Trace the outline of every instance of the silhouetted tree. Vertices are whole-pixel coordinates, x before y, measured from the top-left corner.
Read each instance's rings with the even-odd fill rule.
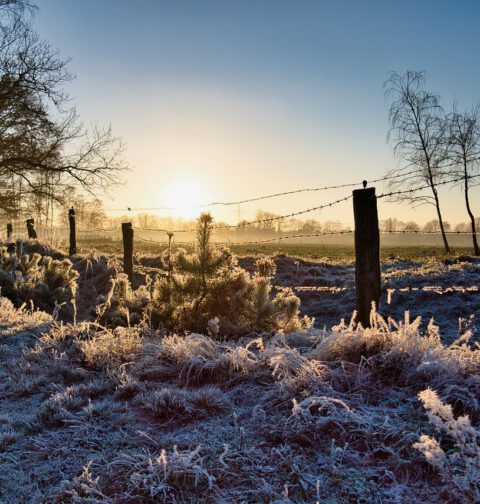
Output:
[[[389,219],[382,220],[380,223],[380,228],[382,231],[391,232],[399,231],[404,229],[405,225],[403,222],[395,218],[387,218]]]
[[[404,230],[407,231],[413,231],[415,232],[420,230],[420,226],[414,221],[408,221],[405,225]]]
[[[264,221],[257,223],[257,228],[265,230],[275,230],[276,221],[274,220],[276,216],[274,213],[258,209],[255,214],[255,220]]]
[[[308,219],[301,223],[301,227],[299,227],[299,230],[305,233],[315,233],[320,232],[322,228],[320,223],[317,221],[313,219]]]
[[[435,206],[446,253],[451,252],[445,232],[437,188],[437,184],[445,174],[444,168],[447,157],[445,123],[444,114],[438,96],[424,90],[425,78],[424,72],[408,71],[404,74],[392,73],[390,79],[386,81],[386,94],[391,100],[389,117],[390,125],[389,138],[393,145],[395,153],[406,161],[406,165],[398,170],[392,170],[391,174],[400,176],[391,180],[389,185],[393,190],[400,189],[406,190],[415,189],[420,185],[428,185],[433,196],[419,195],[413,192],[399,195],[400,199],[406,200],[415,205],[429,203]]]
[[[27,10],[33,13],[34,5],[27,1],[12,1],[0,0],[0,182],[11,198],[23,197],[34,194],[37,199],[46,198],[50,200],[50,208],[54,199],[58,199],[62,188],[71,185],[78,186],[90,192],[118,181],[118,171],[124,167],[121,141],[114,137],[110,129],[95,128],[88,132],[80,122],[74,109],[67,109],[69,99],[64,86],[74,78],[68,69],[68,60],[62,59],[56,51],[34,31]],[[1,198],[0,203],[5,210],[13,205]]]
[[[477,239],[475,218],[471,208],[469,196],[469,189],[471,185],[470,176],[478,174],[479,170],[480,148],[480,131],[479,108],[478,106],[471,111],[460,113],[455,110],[448,116],[449,136],[449,157],[454,166],[456,175],[461,179],[460,183],[463,187],[466,208],[470,219],[472,238],[475,255],[480,256],[480,248]]]
[[[434,219],[432,220],[427,222],[423,227],[423,231],[432,232],[437,232],[441,230],[440,223],[438,219]],[[449,231],[451,229],[451,225],[448,222],[444,221],[443,224],[443,228],[445,232]]]

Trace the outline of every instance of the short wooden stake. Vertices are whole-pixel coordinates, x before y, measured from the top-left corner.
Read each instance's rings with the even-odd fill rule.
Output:
[[[22,240],[17,239],[15,245],[15,251],[17,258],[18,259],[20,260],[23,255],[23,244]]]
[[[380,277],[380,245],[377,206],[375,187],[353,190],[353,198],[355,229],[355,278],[357,321],[364,327],[370,327],[370,316],[372,301],[378,306],[381,292]]]
[[[26,221],[28,236],[29,239],[35,239],[37,238],[37,234],[34,228],[34,219],[32,218],[28,219]]]
[[[122,230],[124,253],[124,271],[127,275],[131,285],[133,280],[133,232],[132,223],[122,223]]]
[[[11,239],[13,235],[13,224],[11,223],[7,223],[7,240],[11,240]]]
[[[69,209],[69,225],[70,231],[69,240],[70,244],[69,249],[69,255],[71,256],[76,254],[76,232],[75,211],[73,207]]]

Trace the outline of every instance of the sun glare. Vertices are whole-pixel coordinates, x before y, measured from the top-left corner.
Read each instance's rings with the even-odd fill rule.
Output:
[[[203,209],[197,205],[208,203],[208,192],[206,186],[200,182],[194,179],[189,178],[187,179],[177,179],[173,181],[165,187],[163,198],[165,206],[171,208],[169,214],[176,217],[181,217],[185,219],[191,219],[196,218]]]

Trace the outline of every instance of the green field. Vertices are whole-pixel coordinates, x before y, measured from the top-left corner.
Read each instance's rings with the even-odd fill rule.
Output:
[[[324,259],[337,260],[354,260],[354,246],[345,245],[306,244],[291,243],[270,243],[266,244],[244,245],[230,244],[231,250],[239,256],[274,255],[283,254],[315,261]],[[422,259],[433,256],[441,259],[449,257],[445,254],[443,247],[413,245],[409,246],[399,245],[388,245],[381,247],[381,259],[388,259],[398,257],[405,259]],[[96,240],[81,240],[78,244],[78,253],[87,253],[92,250],[107,254],[122,254],[122,242],[118,240]],[[166,243],[155,243],[135,241],[135,254],[155,255],[165,251]],[[473,249],[469,247],[454,247],[450,256],[461,255],[472,255]],[[183,247],[188,249],[188,245]]]

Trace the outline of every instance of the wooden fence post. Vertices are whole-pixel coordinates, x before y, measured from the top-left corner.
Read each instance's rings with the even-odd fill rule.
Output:
[[[380,247],[377,202],[374,188],[367,188],[364,181],[364,189],[353,190],[353,198],[355,229],[355,280],[357,321],[364,327],[370,327],[370,314],[372,301],[378,307],[380,296]]]
[[[28,219],[26,221],[28,236],[29,239],[35,239],[37,238],[37,234],[34,228],[34,219],[32,218]]]
[[[11,240],[13,233],[13,224],[11,223],[7,223],[7,240]]]
[[[131,285],[133,280],[133,232],[132,223],[122,223],[122,230],[124,253],[124,271],[127,275]]]
[[[76,232],[75,211],[73,207],[69,209],[69,222],[70,232],[69,239],[70,243],[69,250],[69,255],[71,256],[76,254]]]
[[[17,258],[18,259],[20,260],[23,255],[23,243],[21,240],[17,240],[15,244],[15,251]]]

